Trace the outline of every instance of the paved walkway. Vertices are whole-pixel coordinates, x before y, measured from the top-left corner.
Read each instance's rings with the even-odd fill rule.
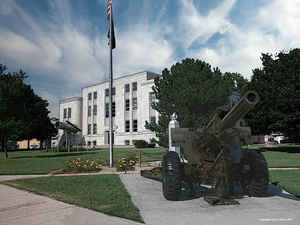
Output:
[[[144,178],[138,175],[130,174],[132,175],[120,175],[121,179],[132,197],[134,204],[138,207],[143,218],[147,225],[223,225],[300,225],[300,199],[288,193],[282,193],[275,185],[269,185],[268,196],[263,198],[247,197],[238,200],[241,205],[217,206],[211,206],[200,197],[192,199],[184,198],[180,201],[169,201],[165,200],[162,194],[162,186],[160,182]]]
[[[140,225],[142,224],[116,217],[109,216],[102,213],[79,207],[58,201],[49,198],[13,188],[5,185],[0,185],[0,225]]]
[[[144,178],[139,175],[139,170],[135,171],[131,171],[126,174],[114,171],[115,169],[105,168],[100,173],[61,174],[56,176],[112,174],[120,174],[121,179],[132,197],[134,204],[141,210],[141,214],[147,225],[174,225],[178,224],[183,225],[195,224],[200,225],[204,224],[225,225],[262,225],[266,224],[279,225],[296,225],[300,224],[300,217],[299,213],[300,205],[300,199],[288,193],[281,193],[279,189],[272,185],[269,186],[269,196],[265,198],[245,198],[238,200],[242,205],[234,206],[217,206],[213,207],[207,204],[202,198],[190,199],[174,202],[165,200],[162,195],[161,190],[161,183],[156,181]],[[0,184],[0,225],[139,225],[139,223],[116,217],[109,216],[104,214],[51,199],[47,197],[41,196]],[[0,181],[28,178],[51,176],[53,175],[18,175],[14,176],[0,176]]]

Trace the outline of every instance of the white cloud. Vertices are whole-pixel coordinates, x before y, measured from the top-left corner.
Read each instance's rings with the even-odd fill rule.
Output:
[[[132,29],[121,33],[117,43],[116,57],[117,63],[116,62],[118,73],[131,73],[146,70],[153,69],[160,72],[165,66],[169,66],[172,61],[173,48],[169,42],[163,38],[163,36],[160,31],[160,27],[157,27],[145,25],[139,25],[141,26],[136,26]]]
[[[252,69],[261,67],[261,63],[260,59],[261,53],[276,53],[284,49],[296,48],[300,43],[300,36],[297,31],[297,27],[300,22],[300,17],[297,9],[300,9],[300,0],[290,0],[286,1],[280,0],[272,1],[263,7],[254,9],[258,13],[252,13],[253,17],[245,20],[242,26],[234,25],[227,16],[235,1],[228,1],[224,0],[218,9],[210,11],[204,19],[197,11],[185,14],[185,19],[182,23],[188,22],[186,26],[190,31],[186,34],[192,34],[188,42],[186,49],[186,56],[199,58],[208,62],[214,66],[220,67],[223,72],[237,72],[241,73],[249,79],[252,74]],[[213,45],[205,47],[188,48],[189,44],[196,40],[198,36],[202,38],[204,47],[207,41],[215,33],[221,34],[221,38]],[[186,0],[182,0],[186,7],[188,6],[194,10],[196,9],[192,1]],[[198,28],[203,28],[203,31],[195,32]],[[229,2],[233,3],[226,7],[224,6]],[[205,29],[205,26],[210,27]]]
[[[261,29],[263,29],[278,32],[278,36],[284,40],[284,43],[287,48],[292,48],[300,45],[300,37],[299,33],[300,15],[299,11],[300,9],[300,0],[274,0],[269,4],[265,7],[260,9],[258,12],[257,21]]]
[[[28,13],[17,4],[10,4],[13,9],[17,12],[16,16],[20,17],[20,26],[26,26],[30,33],[16,33],[6,30],[0,28],[0,50],[3,55],[17,64],[22,65],[27,69],[34,71],[42,76],[43,74],[54,81],[58,79],[62,81],[60,88],[64,88],[63,97],[71,97],[71,94],[80,92],[80,88],[92,83],[96,83],[104,80],[108,73],[109,67],[109,50],[106,32],[103,32],[94,38],[85,33],[76,25],[76,21],[72,21],[72,15],[71,8],[67,1],[56,0],[51,2],[51,16],[45,17],[43,21],[37,21]],[[165,67],[169,67],[174,61],[171,56],[174,52],[174,48],[164,37],[165,26],[159,21],[153,22],[156,24],[150,24],[145,20],[141,20],[138,24],[132,25],[127,29],[116,29],[117,47],[114,51],[114,72],[115,76],[147,70],[153,70],[158,73]],[[40,91],[40,93],[47,99],[49,99],[50,107],[54,114],[58,112],[58,99],[56,90]],[[77,21],[82,26],[86,25],[90,26],[89,22],[81,19]],[[162,8],[158,15],[164,14],[165,7]],[[42,83],[40,89],[43,89]]]
[[[197,41],[201,43],[205,43],[213,34],[217,32],[224,33],[231,25],[226,18],[229,14],[236,1],[237,0],[225,0],[220,3],[217,7],[209,11],[208,15],[202,15],[197,9],[195,5],[193,0],[181,0],[182,7],[180,13],[180,23],[178,27],[178,37],[184,44],[185,48],[189,48],[193,43],[193,42]]]
[[[38,44],[26,39],[22,36],[6,30],[0,28],[0,49],[1,53],[10,59],[15,61],[20,62],[24,65],[30,66],[32,68],[38,67],[42,67],[45,69],[53,69],[58,61],[61,55],[60,50],[48,39],[40,40]],[[37,64],[37,60],[39,61]]]
[[[136,21],[130,7],[122,14],[128,16],[128,25],[122,20],[122,27],[116,27],[117,48],[113,51],[114,57],[114,72],[115,76],[147,70],[161,72],[164,67],[169,68],[178,58],[193,57],[203,59],[215,67],[220,67],[223,72],[239,72],[250,78],[252,68],[261,67],[260,56],[261,52],[269,52],[274,53],[284,49],[289,49],[299,46],[300,40],[297,27],[300,23],[300,15],[297,11],[300,7],[300,0],[274,0],[259,8],[252,9],[257,13],[251,13],[238,27],[230,17],[237,0],[223,0],[213,9],[204,14],[200,13],[193,0],[178,0],[180,7],[178,17],[168,18],[167,1],[162,4],[159,10],[149,14],[151,4],[147,3],[145,7],[139,11],[139,15],[145,15]],[[63,96],[57,96],[56,90],[49,90],[40,93],[50,99],[50,108],[57,113],[58,101],[59,97],[70,97],[74,93],[80,93],[80,88],[89,84],[103,81],[109,70],[109,52],[107,42],[106,31],[99,33],[93,37],[87,31],[99,29],[94,27],[91,23],[73,15],[71,1],[65,1],[55,0],[51,1],[51,14],[43,17],[42,22],[38,20],[12,0],[6,0],[0,4],[0,15],[14,16],[20,20],[19,26],[24,28],[17,31],[8,30],[0,27],[0,46],[1,58],[6,57],[19,65],[23,65],[41,76],[45,75],[53,81],[60,80],[61,84],[60,88],[64,89]],[[221,36],[219,40],[212,44],[206,46],[207,41],[217,33]],[[98,0],[99,6],[106,7],[106,0]]]

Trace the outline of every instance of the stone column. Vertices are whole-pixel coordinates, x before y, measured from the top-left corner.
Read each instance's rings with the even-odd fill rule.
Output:
[[[177,122],[177,117],[176,113],[173,113],[171,117],[171,121],[169,123],[169,151],[173,151],[177,152],[177,153],[180,157],[180,147],[176,147],[172,145],[172,141],[171,134],[172,136],[171,128],[179,128],[180,126],[178,120]]]

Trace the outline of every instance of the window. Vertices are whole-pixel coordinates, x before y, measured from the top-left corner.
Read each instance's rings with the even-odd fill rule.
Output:
[[[88,93],[88,100],[91,100],[92,98],[92,93]]]
[[[91,133],[91,124],[88,124],[88,129],[87,134],[90,135]]]
[[[137,82],[133,82],[132,85],[132,91],[137,91]]]
[[[156,98],[155,99],[155,95],[154,92],[150,92],[149,95],[149,104],[151,108],[152,103],[154,103]]]
[[[115,117],[116,112],[115,103],[116,102],[112,102],[112,117]]]
[[[131,121],[127,120],[125,122],[125,132],[130,132],[130,122]]]
[[[93,92],[93,98],[96,99],[97,99],[97,92],[95,92],[97,91]]]
[[[151,124],[152,123],[156,123],[156,117],[155,116],[151,116],[150,119]]]
[[[129,84],[125,84],[125,92],[127,92],[125,93],[130,92],[130,85]]]
[[[97,141],[95,139],[93,142],[93,143],[94,148],[97,144]]]
[[[106,103],[105,106],[105,117],[108,118],[109,116],[109,103]]]
[[[93,125],[93,134],[97,134],[97,124],[95,122]]]
[[[131,100],[127,99],[125,101],[125,111],[130,111],[130,101]]]
[[[67,109],[65,107],[63,114],[63,118],[66,119],[67,117]]]
[[[71,108],[68,108],[68,118],[71,118]]]
[[[130,140],[125,140],[125,145],[130,145]]]
[[[88,142],[88,146],[91,146],[91,142],[89,140]]]
[[[137,132],[138,130],[138,124],[137,120],[133,120],[133,132]]]
[[[137,110],[137,98],[132,98],[132,110]]]
[[[97,115],[97,105],[94,105],[93,108],[93,115]]]
[[[91,115],[91,106],[88,106],[88,117],[92,116]]]
[[[105,89],[105,96],[108,97],[109,95],[109,88]],[[112,87],[112,95],[115,95],[116,93],[116,88],[114,87]]]
[[[106,103],[105,106],[105,117],[108,118],[109,116],[109,103]],[[116,112],[115,111],[115,102],[112,102],[112,117],[115,117]]]

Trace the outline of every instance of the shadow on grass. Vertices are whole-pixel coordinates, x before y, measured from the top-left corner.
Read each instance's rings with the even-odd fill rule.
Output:
[[[60,154],[46,155],[25,156],[20,156],[10,157],[10,159],[18,159],[35,158],[53,158],[58,157],[75,156],[87,155],[94,154],[98,154],[95,152],[84,152],[82,153],[64,153]]]
[[[265,147],[260,148],[261,151],[271,151],[278,152],[295,153],[300,153],[300,145],[294,146],[296,145],[286,146],[279,146],[273,145],[275,146]]]

